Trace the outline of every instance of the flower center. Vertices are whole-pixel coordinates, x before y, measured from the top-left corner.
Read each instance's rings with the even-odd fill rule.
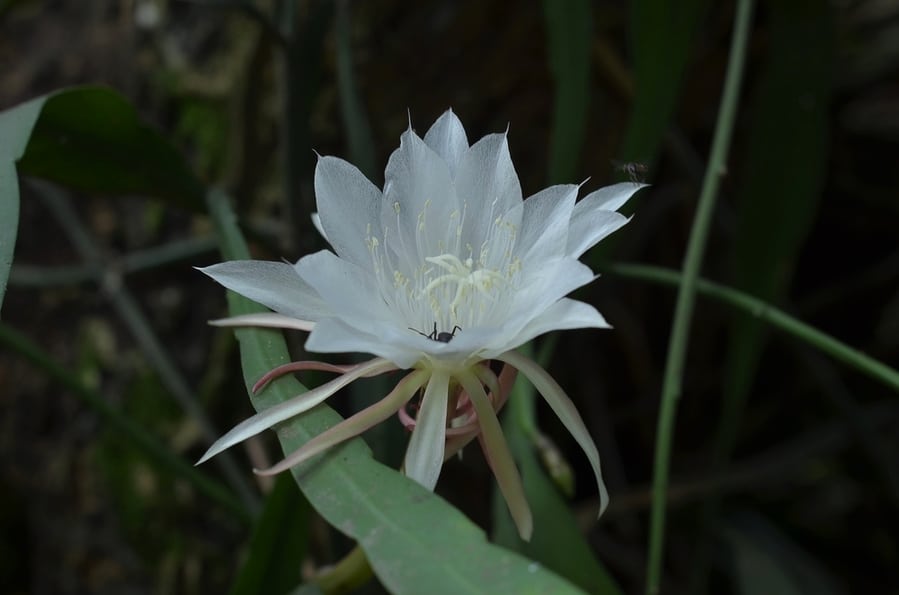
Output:
[[[426,200],[420,213],[407,221],[414,221],[414,225],[403,225],[402,210],[399,204],[393,204],[398,217],[395,235],[388,235],[390,230],[384,230],[383,242],[369,232],[367,242],[373,261],[373,268],[384,300],[406,326],[427,335],[436,325],[437,335],[459,329],[498,325],[504,318],[511,303],[521,263],[513,254],[517,229],[514,224],[488,210],[492,224],[477,232],[466,228],[465,208],[443,215],[439,224],[429,226],[428,213],[430,202]],[[482,236],[476,249],[466,239],[476,240],[475,235]]]

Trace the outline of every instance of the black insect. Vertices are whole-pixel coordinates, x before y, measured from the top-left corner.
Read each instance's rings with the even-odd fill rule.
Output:
[[[426,334],[413,328],[409,327],[409,330],[412,330],[432,340],[443,343],[449,343],[454,337],[457,331],[463,330],[457,325],[454,326],[451,332],[442,331],[438,333],[436,322],[434,324],[433,330],[430,334]]]
[[[646,173],[647,174],[649,169],[647,165],[637,162],[622,162],[613,160],[612,164],[616,170],[626,174],[632,183],[644,183]]]

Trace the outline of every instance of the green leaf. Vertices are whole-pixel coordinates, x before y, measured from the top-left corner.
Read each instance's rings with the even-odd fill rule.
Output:
[[[177,151],[158,133],[143,122],[135,110],[122,96],[110,89],[99,87],[74,87],[40,97],[0,112],[0,307],[4,297],[12,261],[18,225],[20,194],[16,172],[44,178],[82,191],[118,194],[139,194],[168,199],[184,207],[200,210],[203,204],[204,189]]]
[[[534,406],[534,388],[520,376],[513,389],[503,425],[505,435],[521,474],[526,496],[534,516],[534,533],[529,543],[521,540],[501,495],[496,490],[493,498],[494,539],[497,543],[531,558],[571,581],[589,593],[604,594],[620,594],[621,590],[607,570],[595,556],[580,530],[574,517],[555,484],[547,476],[535,453],[533,442],[528,435],[529,414],[521,409]]]
[[[634,0],[631,4],[631,40],[635,85],[635,99],[620,157],[623,161],[638,161],[649,163],[654,162],[679,98],[683,74],[693,51],[693,37],[706,10],[707,0],[683,0],[675,3],[665,0]]]
[[[762,73],[752,105],[748,156],[737,198],[737,224],[734,251],[734,287],[746,290],[764,300],[776,302],[790,283],[797,256],[817,209],[824,180],[828,141],[827,137],[833,56],[829,3],[823,0],[808,0],[803,2],[773,3],[770,10],[769,59]],[[756,317],[738,315],[730,340],[727,365],[729,391],[743,393],[750,389],[762,343],[761,324]]]
[[[254,595],[260,593],[279,595],[287,593],[296,588],[301,581],[300,564],[305,556],[310,512],[309,504],[299,493],[294,483],[288,475],[278,477],[273,490],[268,496],[252,537],[247,558],[229,595]]]
[[[375,461],[363,440],[356,439],[332,449],[320,457],[293,469],[293,475],[308,501],[329,523],[359,543],[383,585],[393,593],[457,594],[462,593],[577,593],[574,587],[539,565],[487,542],[483,532],[456,509],[398,472]],[[242,329],[237,332],[247,390],[264,373],[289,359],[282,334],[270,330]],[[284,451],[289,453],[342,419],[326,405],[320,406],[281,425],[277,433]],[[209,197],[210,209],[221,237],[224,256],[229,259],[248,258],[248,252],[224,196],[213,191]],[[251,399],[258,412],[307,390],[293,377],[282,377]],[[231,316],[262,311],[255,303],[230,292],[228,298]]]
[[[2,307],[13,257],[19,218],[19,189],[15,163],[22,156],[45,99],[39,99],[30,101],[0,113],[0,307]]]
[[[31,131],[26,150],[19,161],[19,172],[47,179],[80,191],[113,194],[137,194],[167,199],[180,206],[198,211],[202,210],[205,190],[202,183],[193,175],[184,159],[167,140],[142,120],[132,105],[122,96],[109,88],[85,86],[62,90],[34,101],[42,104],[40,115]]]
[[[586,0],[570,0],[566,2],[544,0],[543,7],[546,23],[550,66],[555,82],[554,120],[550,145],[550,159],[548,176],[550,183],[569,183],[575,176],[586,129],[584,125],[589,99],[590,51],[592,17],[590,3]]]

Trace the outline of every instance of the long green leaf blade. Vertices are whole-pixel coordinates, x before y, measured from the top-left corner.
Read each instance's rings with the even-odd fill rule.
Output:
[[[590,3],[586,0],[572,0],[565,2],[545,0],[543,6],[546,22],[550,66],[555,82],[554,118],[551,136],[548,179],[552,183],[569,182],[576,177],[577,167],[585,132],[584,125],[589,99],[591,25],[592,20]]]
[[[229,595],[254,595],[262,593],[274,595],[282,595],[297,587],[301,580],[300,563],[305,555],[310,509],[308,502],[300,495],[288,476],[281,476],[277,480],[273,489],[267,498],[251,539],[248,556]]]
[[[88,192],[119,195],[136,194],[166,199],[180,206],[194,210],[202,210],[205,190],[181,155],[160,133],[143,121],[134,107],[121,95],[109,88],[86,86],[62,90],[35,101],[41,102],[41,112],[31,131],[26,150],[19,161],[19,172],[53,181],[73,189]]]
[[[40,98],[20,105],[0,113],[0,309],[2,307],[13,257],[18,226],[20,201],[18,180],[15,164],[24,151],[46,98]]]

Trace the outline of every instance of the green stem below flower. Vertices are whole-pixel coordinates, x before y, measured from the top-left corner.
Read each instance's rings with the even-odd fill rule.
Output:
[[[739,0],[735,16],[735,23],[723,93],[708,165],[695,215],[685,256],[663,379],[661,402],[657,426],[653,476],[653,492],[646,574],[646,594],[656,595],[660,589],[666,509],[666,498],[671,450],[677,406],[682,387],[683,370],[686,357],[698,275],[703,258],[705,246],[719,184],[726,167],[726,159],[735,120],[753,8],[753,0]]]

